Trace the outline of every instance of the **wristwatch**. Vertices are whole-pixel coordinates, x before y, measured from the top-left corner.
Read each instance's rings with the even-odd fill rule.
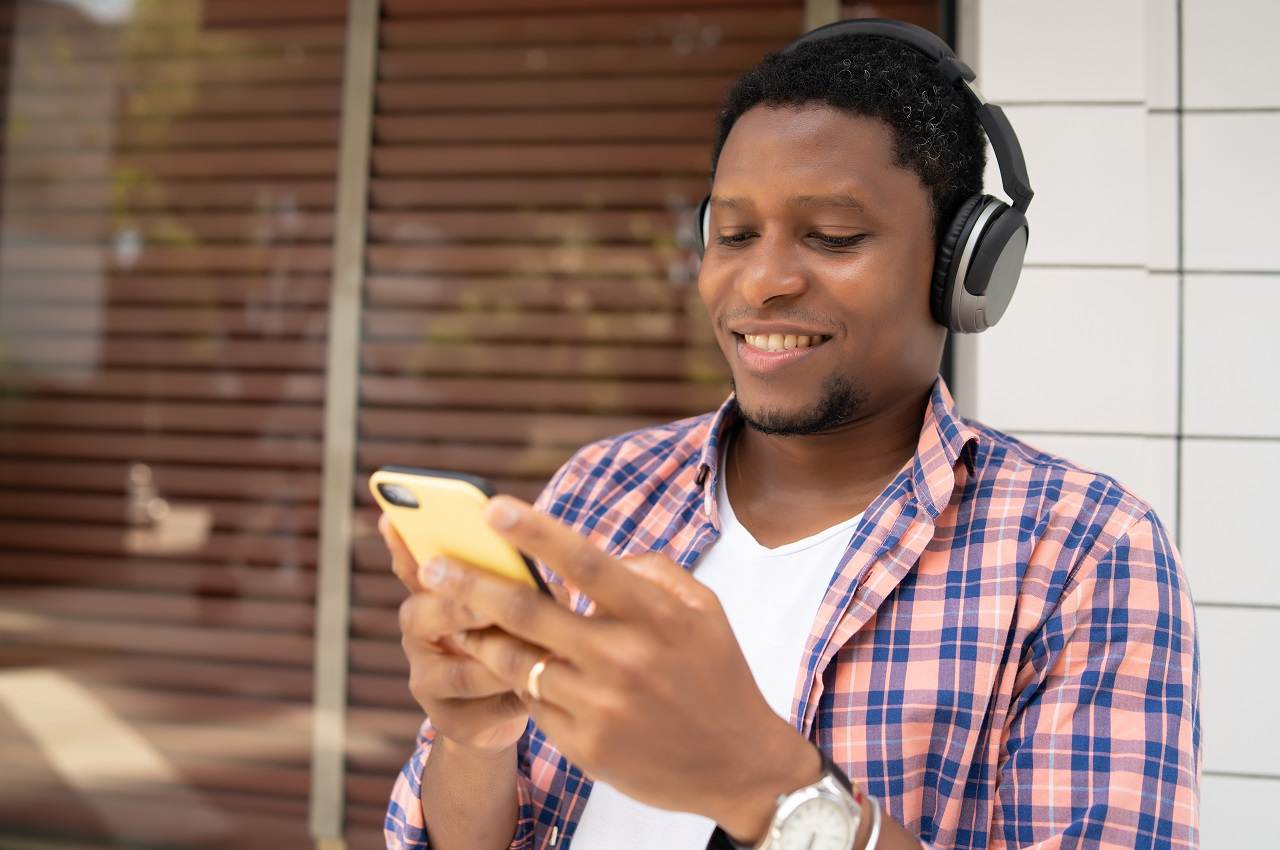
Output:
[[[851,850],[861,824],[863,796],[838,766],[825,753],[821,753],[824,776],[815,783],[779,796],[773,819],[763,839],[755,845],[738,844],[720,828],[716,827],[706,850]]]

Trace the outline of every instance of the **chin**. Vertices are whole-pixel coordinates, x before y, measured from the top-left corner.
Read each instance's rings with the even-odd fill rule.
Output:
[[[799,403],[792,399],[786,401],[761,398],[752,392],[738,393],[736,400],[739,412],[747,426],[766,434],[797,436],[822,433],[836,429],[859,419],[865,411],[868,394],[856,388],[851,379],[841,376],[833,376],[826,381],[821,391],[811,401]]]

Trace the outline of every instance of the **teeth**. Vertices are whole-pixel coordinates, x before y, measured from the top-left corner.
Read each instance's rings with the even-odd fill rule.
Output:
[[[815,346],[826,340],[822,335],[745,334],[744,338],[748,345],[763,351],[775,352]]]

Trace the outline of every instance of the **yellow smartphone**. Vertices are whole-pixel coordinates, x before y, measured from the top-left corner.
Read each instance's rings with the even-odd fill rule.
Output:
[[[484,478],[448,471],[398,466],[384,466],[372,474],[369,484],[372,495],[398,532],[417,564],[437,555],[444,555],[487,569],[504,577],[536,588],[550,596],[550,592],[534,564],[489,526],[483,515],[484,507],[495,491]]]

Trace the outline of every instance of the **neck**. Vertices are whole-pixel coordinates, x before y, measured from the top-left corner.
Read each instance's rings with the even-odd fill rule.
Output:
[[[736,509],[739,503],[760,509],[810,513],[819,505],[824,506],[820,513],[853,515],[865,509],[915,453],[929,398],[928,389],[905,396],[882,409],[833,431],[815,435],[787,436],[764,434],[744,424],[736,434],[729,450],[726,482]]]

